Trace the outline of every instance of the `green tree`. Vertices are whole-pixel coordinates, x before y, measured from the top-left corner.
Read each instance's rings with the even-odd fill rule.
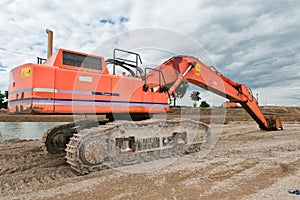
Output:
[[[199,91],[193,91],[190,96],[191,100],[195,101],[194,102],[193,107],[196,107],[197,106],[197,102],[202,98],[199,97],[200,93]]]
[[[5,90],[5,97],[7,101],[8,99],[8,90]]]
[[[7,102],[8,96],[8,92],[6,89],[3,94],[1,90],[0,93],[0,108],[7,108]]]
[[[200,105],[201,108],[206,108],[211,106],[206,102],[206,101],[202,101]]]

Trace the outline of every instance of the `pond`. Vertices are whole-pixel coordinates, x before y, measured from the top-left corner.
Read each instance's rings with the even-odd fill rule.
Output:
[[[43,136],[43,133],[49,128],[56,125],[67,123],[65,122],[0,122],[0,142],[2,142],[6,140],[15,139],[36,139],[41,140]]]

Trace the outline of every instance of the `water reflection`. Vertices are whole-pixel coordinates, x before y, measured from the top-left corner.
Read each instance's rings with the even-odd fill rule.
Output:
[[[43,133],[49,128],[55,125],[60,124],[67,123],[65,122],[0,122],[0,142],[7,140],[18,138],[19,139],[42,139]]]

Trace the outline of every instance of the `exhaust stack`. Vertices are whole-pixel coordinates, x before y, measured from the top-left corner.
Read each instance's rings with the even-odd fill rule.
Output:
[[[53,52],[52,53],[53,47],[53,31],[49,29],[46,29],[46,33],[48,34],[48,39],[47,54],[47,59],[52,56]]]

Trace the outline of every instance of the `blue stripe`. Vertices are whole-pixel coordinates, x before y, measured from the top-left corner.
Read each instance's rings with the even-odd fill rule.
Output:
[[[115,101],[95,100],[90,100],[70,99],[63,99],[43,98],[25,98],[23,99],[13,100],[9,101],[10,106],[29,104],[34,103],[38,103],[54,105],[65,104],[72,105],[77,104],[81,105],[94,106],[98,106],[96,105],[103,106],[150,106],[163,107],[167,107],[170,105],[166,103],[165,103],[143,102],[137,102],[119,101]]]

